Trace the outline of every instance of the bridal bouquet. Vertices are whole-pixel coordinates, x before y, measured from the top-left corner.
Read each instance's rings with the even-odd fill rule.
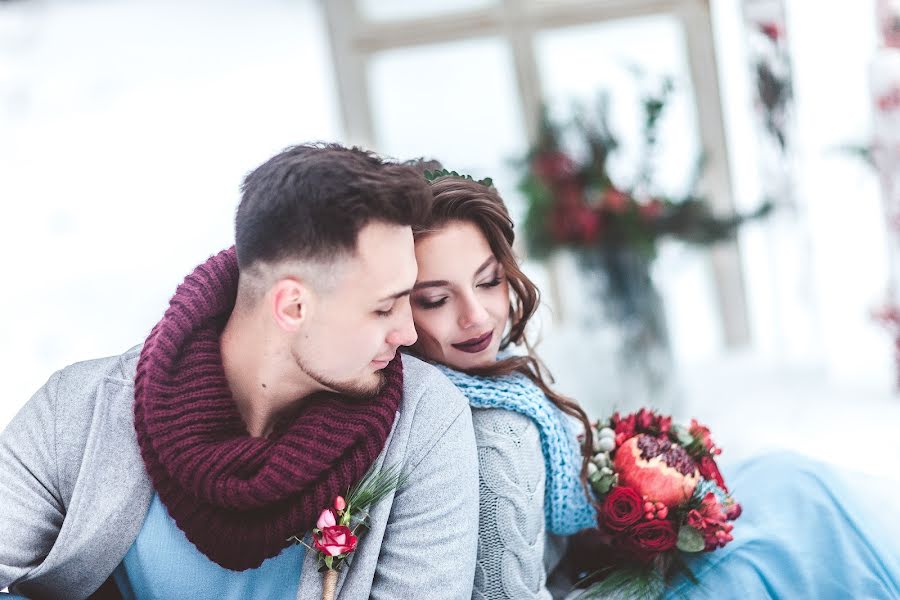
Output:
[[[598,530],[592,533],[603,547],[604,567],[591,569],[581,583],[587,588],[580,598],[611,594],[633,597],[650,597],[662,595],[669,580],[681,570],[694,580],[684,560],[686,554],[715,551],[732,541],[733,521],[741,515],[741,506],[731,496],[714,458],[722,452],[713,442],[708,428],[693,419],[688,427],[672,423],[672,418],[642,409],[624,417],[616,413],[609,420],[595,423],[594,454],[590,468],[589,480],[597,496]],[[617,557],[611,565],[609,557]]]

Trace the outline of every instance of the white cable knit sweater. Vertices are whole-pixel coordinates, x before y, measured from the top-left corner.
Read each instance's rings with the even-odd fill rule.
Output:
[[[545,532],[545,468],[538,429],[530,417],[507,410],[496,408],[472,408],[473,421],[478,452],[480,483],[479,541],[473,598],[480,600],[506,600],[549,599],[553,597],[547,586],[547,574],[555,568],[564,551],[565,539]]]

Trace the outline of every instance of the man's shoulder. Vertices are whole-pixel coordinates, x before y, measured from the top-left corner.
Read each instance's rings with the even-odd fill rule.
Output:
[[[400,408],[400,420],[408,423],[410,444],[428,447],[448,430],[460,417],[467,421],[467,427],[471,427],[471,415],[467,398],[437,368],[417,358],[404,354],[402,356],[404,371],[404,392]]]
[[[108,413],[113,408],[117,414],[130,416],[133,399],[133,380],[141,346],[137,346],[119,355],[82,361],[67,366],[54,375],[55,385],[53,389],[47,389],[50,395],[56,422],[62,426],[57,430],[58,445],[71,444],[75,447],[83,445],[90,430],[102,422],[105,427],[116,429],[102,432],[110,435],[130,427],[128,420],[104,418],[99,420],[95,419],[98,410]]]
[[[137,345],[122,354],[86,360],[74,363],[61,369],[58,375],[60,384],[65,386],[70,391],[78,388],[91,389],[104,380],[111,379],[127,385],[132,384],[137,363],[140,354],[141,346]]]
[[[464,406],[468,406],[468,402],[460,390],[439,370],[434,366],[411,355],[402,354],[404,385],[404,406],[409,402],[428,402],[439,399],[446,403],[448,407],[459,410]]]

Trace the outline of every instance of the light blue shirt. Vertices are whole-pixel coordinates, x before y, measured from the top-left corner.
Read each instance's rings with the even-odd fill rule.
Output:
[[[208,559],[189,541],[170,516],[158,496],[154,494],[145,520],[137,538],[123,560],[112,575],[125,600],[178,599],[201,600],[209,597],[218,600],[244,600],[248,598],[263,598],[274,600],[294,600],[297,595],[305,549],[302,545],[292,545],[276,556],[266,560],[258,568],[237,572],[226,569]]]

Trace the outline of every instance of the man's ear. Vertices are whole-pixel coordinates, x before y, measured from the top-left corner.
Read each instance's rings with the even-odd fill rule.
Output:
[[[286,277],[277,281],[270,290],[270,301],[274,319],[277,325],[284,331],[293,332],[297,331],[308,318],[313,300],[313,294],[309,284],[296,278]]]

